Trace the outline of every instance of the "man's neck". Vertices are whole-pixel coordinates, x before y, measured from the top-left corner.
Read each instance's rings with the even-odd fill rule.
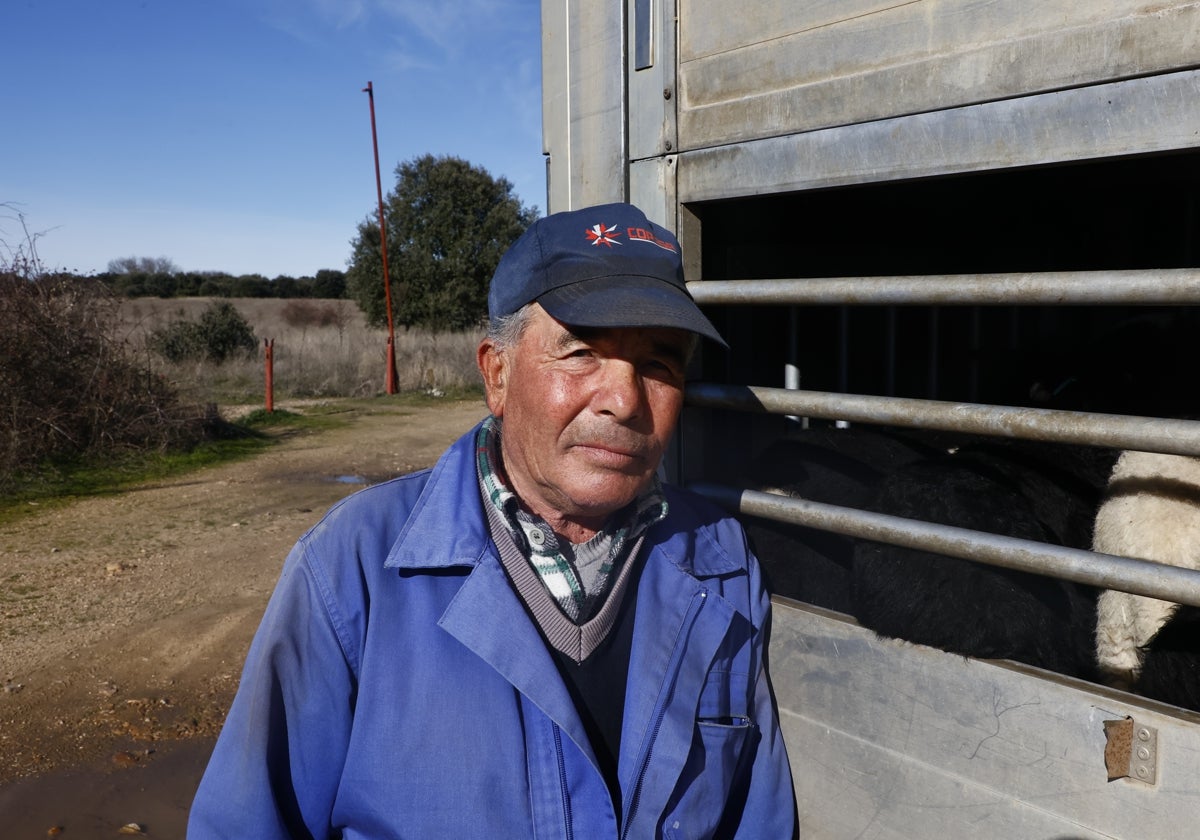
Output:
[[[517,494],[518,502],[527,512],[545,521],[560,539],[576,545],[586,542],[594,537],[604,527],[607,517],[581,519],[575,519],[558,513],[554,511],[539,511],[526,505],[519,493],[514,489]]]
[[[533,506],[526,500],[538,498],[537,494],[529,492],[529,488],[522,487],[520,481],[514,481],[505,468],[503,461],[503,450],[500,446],[498,467],[502,481],[512,490],[520,507],[528,513],[544,521],[560,539],[573,544],[581,544],[591,539],[604,528],[612,512],[590,515],[583,512],[566,512],[551,506]],[[569,510],[574,506],[564,499],[560,507]],[[546,507],[545,511],[539,507]]]

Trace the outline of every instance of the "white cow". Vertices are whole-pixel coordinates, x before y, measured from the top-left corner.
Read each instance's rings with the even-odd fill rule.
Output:
[[[1173,455],[1130,451],[1122,452],[1110,478],[1106,499],[1098,511],[1094,530],[1093,549],[1103,553],[1135,557],[1187,568],[1200,568],[1200,459]],[[1099,598],[1096,637],[1097,660],[1101,673],[1115,685],[1125,688],[1133,686],[1141,673],[1145,647],[1179,608],[1175,603],[1111,590],[1103,592]]]

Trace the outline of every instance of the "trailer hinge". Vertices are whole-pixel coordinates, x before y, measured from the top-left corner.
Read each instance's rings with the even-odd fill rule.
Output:
[[[1103,722],[1107,742],[1104,755],[1109,781],[1126,778],[1152,785],[1156,783],[1157,771],[1157,729],[1140,723],[1130,717],[1118,720],[1107,720]]]

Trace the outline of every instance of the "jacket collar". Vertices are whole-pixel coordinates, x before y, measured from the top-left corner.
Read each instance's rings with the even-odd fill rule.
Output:
[[[460,566],[476,566],[489,547],[490,537],[479,494],[474,463],[474,440],[478,425],[449,447],[434,466],[384,562],[384,568],[413,569],[430,569]]]

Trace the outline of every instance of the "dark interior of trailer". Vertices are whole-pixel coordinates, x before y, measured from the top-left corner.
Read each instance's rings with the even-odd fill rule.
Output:
[[[1200,266],[1200,155],[1194,152],[749,198],[687,207],[699,223],[702,279],[725,280],[1177,269]],[[784,388],[786,364],[794,366],[803,390],[1156,417],[1199,418],[1200,306],[845,306],[834,302],[817,306],[711,306],[708,312],[731,346],[728,352],[705,347],[696,373],[709,382]],[[767,490],[812,504],[856,509],[1075,549],[1091,549],[1119,450],[1094,445],[1055,443],[760,413],[693,408],[684,417],[678,478]],[[874,531],[859,521],[865,540],[745,515],[746,530],[774,594],[849,614],[877,633],[977,657],[1011,659],[1085,679],[1096,679],[1097,590],[1085,585],[869,540]],[[1196,645],[1200,609],[1186,607],[1161,631],[1134,691],[1188,708],[1200,709]],[[1197,498],[1183,468],[1154,461],[1160,473],[1127,476],[1114,493],[1147,492],[1148,502]],[[1129,535],[1117,553],[1154,558],[1188,533],[1164,536],[1158,525]]]
[[[1200,266],[1200,154],[1190,152],[755,197],[689,206],[702,226],[702,279],[713,280],[1185,268]],[[1195,416],[1195,368],[1200,348],[1200,311],[1192,307],[1075,306],[907,307],[774,307],[745,305],[710,309],[710,315],[733,349],[705,353],[701,375],[705,380],[783,387],[785,362],[798,366],[801,389],[1154,416]]]

